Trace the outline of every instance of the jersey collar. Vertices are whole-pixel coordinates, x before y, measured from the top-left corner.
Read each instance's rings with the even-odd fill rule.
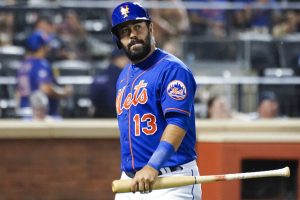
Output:
[[[134,68],[137,67],[142,69],[146,69],[152,66],[158,62],[161,58],[165,56],[165,55],[162,50],[161,51],[158,47],[150,56],[143,61],[139,63],[135,64],[132,64],[133,69]]]

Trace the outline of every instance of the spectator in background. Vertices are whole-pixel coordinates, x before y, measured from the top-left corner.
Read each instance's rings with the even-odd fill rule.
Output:
[[[212,119],[228,119],[232,117],[231,110],[229,105],[227,101],[224,97],[218,96],[214,96],[209,99],[207,103],[207,118]]]
[[[280,15],[280,11],[268,8],[264,8],[264,6],[271,6],[276,4],[276,0],[234,0],[234,2],[245,3],[245,5],[244,9],[239,10],[235,11],[233,21],[233,25],[238,33],[246,32],[250,31],[251,32],[263,34],[270,34],[273,23],[273,21],[277,19]],[[257,5],[261,5],[261,8],[253,8],[251,4],[255,4],[254,3]]]
[[[73,93],[73,89],[71,86],[59,87],[55,78],[52,72],[51,66],[45,58],[49,49],[48,45],[52,38],[45,32],[35,31],[27,38],[26,43],[27,54],[26,57],[17,73],[17,96],[21,113],[19,115],[24,116],[23,110],[27,110],[31,108],[30,101],[30,97],[33,92],[39,90],[48,96],[49,104],[48,114],[55,117],[59,116],[59,104],[58,100],[69,96]]]
[[[251,27],[251,14],[249,6],[245,5],[245,8],[243,9],[235,10],[233,11],[231,19],[232,23],[232,28],[231,32],[235,35],[237,35],[241,33],[244,33],[250,31]],[[233,1],[238,3],[240,1]]]
[[[214,9],[214,5],[225,3],[229,0],[192,0],[192,2],[204,3],[211,7],[204,9],[193,9],[189,10],[189,14],[191,23],[191,30],[190,34],[193,36],[200,37],[207,39],[209,39],[204,42],[199,43],[200,47],[197,52],[203,59],[213,60],[217,59],[218,60],[223,59],[229,55],[227,53],[231,52],[224,53],[224,45],[220,45],[220,43],[213,40],[224,39],[227,34],[226,29],[227,22],[226,21],[226,11],[223,9]]]
[[[57,26],[49,16],[45,15],[40,15],[34,25],[34,31],[37,31],[44,32],[50,35],[52,39],[49,45],[50,49],[48,55],[47,53],[47,57],[48,61],[52,62],[54,61],[68,59],[72,58],[72,55],[66,51],[66,46],[62,40],[57,33]]]
[[[281,21],[279,23],[275,24],[272,30],[272,34],[275,38],[279,38],[285,36],[299,33],[300,29],[300,18],[299,11],[289,10],[285,13],[285,14]]]
[[[230,119],[239,120],[248,121],[249,119],[248,115],[244,114],[245,113],[238,112],[232,109],[230,105],[230,104],[225,97],[221,96],[214,96],[210,98],[207,103],[207,118],[210,119]]]
[[[183,49],[179,45],[180,40],[179,39],[180,36],[185,33],[188,33],[190,29],[189,18],[187,12],[182,3],[181,0],[168,0],[166,1],[156,0],[152,3],[166,2],[177,8],[167,9],[166,8],[160,9],[151,9],[149,12],[152,17],[152,19],[154,26],[154,31],[155,29],[154,35],[156,42],[157,46],[165,50],[171,50],[171,53],[175,54],[175,56],[182,57],[180,50]]]
[[[63,41],[66,46],[66,50],[69,55],[69,59],[73,59],[86,60],[90,58],[90,53],[88,48],[87,35],[86,31],[85,30],[82,26],[79,18],[76,12],[72,10],[68,10],[66,14],[62,23],[58,28],[58,33],[60,37]]]
[[[1,11],[3,12],[0,12],[0,46],[8,45],[12,45],[13,44],[14,28],[14,22],[15,18],[12,12],[7,11],[5,12]]]
[[[52,35],[56,33],[55,27],[51,18],[47,16],[43,15],[41,15],[41,17],[40,15],[34,25],[35,32],[36,31],[38,31],[45,32],[50,35]]]
[[[112,118],[116,117],[115,104],[116,92],[115,90],[116,86],[116,82],[120,73],[124,67],[129,61],[127,57],[122,50],[116,49],[112,53],[110,59],[110,63],[106,70],[102,72],[95,75],[94,80],[90,88],[90,97],[92,101],[94,108],[94,112],[93,116],[96,118]]]
[[[257,112],[258,112],[258,118],[277,118],[279,115],[279,104],[276,97],[275,93],[274,93],[270,91],[267,91],[263,92],[260,98],[260,99]]]
[[[261,93],[258,104],[257,111],[249,114],[249,118],[250,120],[263,119],[270,119],[279,117],[279,104],[276,96],[274,92],[270,91],[265,91]]]
[[[189,15],[190,15],[191,23],[191,34],[194,35],[200,35],[208,37],[219,38],[224,38],[226,35],[226,29],[225,31],[226,21],[225,10],[221,9],[196,9],[194,10],[190,10]],[[228,1],[226,0],[192,0],[193,2],[210,3],[224,3]]]

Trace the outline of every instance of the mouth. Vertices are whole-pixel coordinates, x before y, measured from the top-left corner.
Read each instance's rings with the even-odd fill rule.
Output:
[[[130,49],[134,50],[135,49],[143,47],[142,46],[142,44],[141,43],[137,43],[133,45],[131,45]]]
[[[142,47],[143,43],[144,42],[136,41],[134,42],[133,42],[128,45],[128,49],[133,49]]]

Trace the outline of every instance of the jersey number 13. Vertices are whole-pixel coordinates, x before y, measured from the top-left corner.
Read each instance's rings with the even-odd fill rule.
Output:
[[[140,114],[135,114],[133,118],[135,126],[135,136],[140,136],[142,130],[143,133],[147,135],[152,135],[157,131],[156,116],[150,113],[145,113],[141,118]],[[141,122],[146,122],[144,127],[141,128]]]

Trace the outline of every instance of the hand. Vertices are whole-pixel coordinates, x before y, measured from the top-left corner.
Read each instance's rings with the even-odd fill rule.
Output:
[[[157,178],[158,174],[158,171],[150,166],[148,165],[147,165],[144,167],[136,173],[131,183],[131,192],[136,193],[134,192],[138,191],[141,193],[148,193],[152,191],[152,188],[153,184]]]
[[[64,93],[66,97],[70,96],[74,93],[74,89],[72,85],[68,85],[64,86]]]

